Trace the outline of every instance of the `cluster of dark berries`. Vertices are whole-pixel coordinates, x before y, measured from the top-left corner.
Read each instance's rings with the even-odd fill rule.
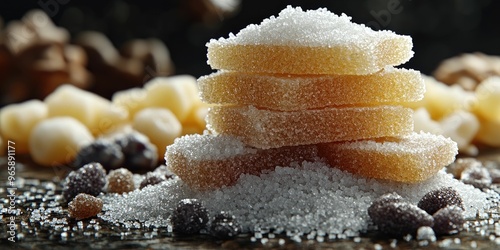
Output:
[[[436,235],[448,235],[458,233],[462,228],[464,221],[463,213],[464,209],[463,201],[457,191],[450,187],[445,187],[432,191],[423,196],[417,206],[406,202],[400,195],[393,193],[383,195],[374,201],[368,209],[368,213],[373,222],[381,232],[387,235],[397,237],[402,237],[408,235],[416,235],[418,229],[422,227],[431,227]]]
[[[173,230],[176,233],[187,235],[199,234],[201,230],[206,229],[209,221],[209,216],[206,208],[196,199],[182,199],[172,213],[170,220]],[[210,227],[208,229],[209,233],[213,236],[220,239],[228,239],[236,237],[241,231],[241,227],[234,216],[226,212],[223,211],[213,217]]]
[[[102,192],[115,193],[123,194],[135,190],[135,184],[133,179],[133,175],[128,169],[122,168],[111,170],[106,176],[106,171],[100,163],[93,162],[84,165],[80,168],[69,173],[63,182],[63,190],[62,194],[64,198],[69,204],[68,210],[70,217],[77,219],[81,219],[95,216],[102,208],[102,201],[96,197]],[[175,175],[169,171],[167,167],[163,165],[152,172],[148,172],[145,176],[144,180],[141,184],[141,188],[150,185],[154,185]],[[79,199],[74,198],[79,196]]]
[[[142,169],[149,170],[153,169],[157,163],[157,148],[151,143],[147,137],[137,132],[121,134],[113,139],[100,138],[90,144],[82,147],[73,161],[72,165],[77,168],[92,162],[98,162],[102,164],[104,168],[108,170],[115,169],[122,167],[132,170]]]
[[[77,170],[70,172],[63,183],[63,190],[62,195],[67,201],[71,201],[74,197],[81,193],[90,194],[88,195],[96,196],[100,194],[103,190],[106,184],[106,171],[100,163],[93,162],[85,165]]]

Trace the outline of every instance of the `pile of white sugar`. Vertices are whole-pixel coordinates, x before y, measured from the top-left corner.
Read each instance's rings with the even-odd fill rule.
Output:
[[[273,16],[263,20],[259,25],[251,24],[241,30],[235,35],[231,33],[228,38],[211,39],[207,46],[211,47],[211,44],[258,44],[277,45],[300,46],[343,46],[350,44],[363,48],[363,47],[372,46],[380,41],[397,37],[404,39],[411,44],[411,38],[407,36],[398,35],[391,31],[386,30],[380,31],[375,31],[364,25],[351,22],[351,17],[344,14],[337,15],[324,8],[303,11],[300,7],[295,7],[288,6],[281,11],[277,17]]]
[[[427,181],[416,184],[405,184],[387,181],[362,178],[329,166],[321,162],[306,162],[288,167],[278,167],[273,171],[260,176],[245,175],[233,186],[205,192],[193,191],[178,178],[123,195],[103,195],[104,206],[101,218],[107,221],[133,227],[139,222],[144,226],[163,227],[168,226],[167,219],[179,200],[186,198],[199,199],[212,215],[225,210],[236,216],[246,232],[252,232],[262,229],[275,229],[288,232],[308,233],[314,231],[340,235],[348,231],[352,237],[368,229],[370,222],[367,209],[374,199],[385,193],[396,192],[413,204],[417,204],[421,197],[428,192],[443,187],[452,187],[458,191],[463,198],[467,217],[474,217],[478,211],[482,211],[489,208],[491,199],[498,200],[498,194],[488,194],[459,181],[442,171]]]

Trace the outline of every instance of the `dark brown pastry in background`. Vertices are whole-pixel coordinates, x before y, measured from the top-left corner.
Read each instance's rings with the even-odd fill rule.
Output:
[[[156,39],[140,40],[133,40],[125,44],[122,49],[122,54],[118,51],[104,34],[96,32],[83,32],[75,39],[75,43],[83,48],[86,52],[89,58],[89,62],[87,66],[88,70],[94,74],[94,83],[89,90],[105,97],[110,98],[117,91],[131,88],[141,86],[150,79],[157,76],[165,76],[173,74],[173,67],[168,50],[162,42]]]
[[[24,101],[33,98],[42,99],[60,85],[64,83],[71,83],[81,88],[88,88],[91,80],[90,74],[85,68],[86,56],[80,48],[68,44],[69,40],[69,33],[64,29],[55,26],[45,12],[38,10],[29,11],[20,21],[11,21],[2,32],[2,57],[10,55],[6,72],[2,74],[1,97],[1,104]]]
[[[0,107],[10,103],[19,102],[34,98],[43,99],[60,85],[68,83],[93,92],[109,99],[116,91],[141,86],[153,77],[172,75],[174,67],[167,48],[162,41],[156,39],[134,40],[124,45],[121,51],[118,51],[108,38],[104,34],[96,32],[83,32],[75,40],[75,44],[70,44],[70,37],[68,31],[63,28],[55,26],[46,13],[40,10],[34,10],[27,13],[21,20],[9,22],[0,35]]]

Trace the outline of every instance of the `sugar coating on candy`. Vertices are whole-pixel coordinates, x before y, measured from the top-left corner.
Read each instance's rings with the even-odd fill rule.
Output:
[[[374,31],[363,25],[352,23],[351,18],[343,14],[339,16],[323,8],[304,11],[299,7],[295,8],[288,6],[276,17],[272,16],[258,25],[252,24],[241,30],[235,35],[231,34],[226,38],[212,39],[207,43],[208,51],[208,64],[217,69],[226,69],[242,71],[300,74],[367,74],[375,72],[388,65],[399,65],[413,57],[411,37],[398,35],[390,31]]]
[[[200,96],[204,102],[215,104],[229,104],[250,105],[266,109],[288,111],[322,108],[332,106],[353,105],[358,106],[378,104],[392,104],[417,101],[423,98],[425,90],[425,86],[419,72],[412,70],[396,69],[387,66],[384,70],[368,75],[304,75],[270,74],[230,71],[221,71],[199,78]]]
[[[188,235],[197,233],[206,226],[209,220],[207,209],[203,205],[201,202],[195,199],[182,199],[177,205],[175,209],[174,209],[170,218],[170,223],[171,221],[173,231],[179,233]]]
[[[426,226],[432,227],[434,223],[433,217],[415,205],[405,202],[392,202],[377,207],[375,213],[372,213],[376,216],[372,218],[373,222],[377,225],[379,230],[383,233],[392,236],[402,237],[410,234],[415,236],[419,227]]]
[[[108,183],[107,187],[107,191],[110,193],[117,193],[121,194],[123,193],[127,193],[134,190],[135,186],[133,178],[133,174],[127,169],[123,168],[118,168],[120,169],[111,170],[108,175],[107,178]]]
[[[319,156],[324,157],[329,164],[333,166],[349,172],[367,177],[391,180],[405,182],[417,182],[425,180],[431,177],[440,170],[449,164],[453,162],[458,151],[456,143],[448,138],[438,135],[420,132],[397,138],[387,138],[376,140],[363,140],[351,142],[327,143],[318,145]]]
[[[423,226],[419,228],[418,228],[416,236],[417,240],[425,240],[433,242],[437,241],[436,240],[436,236],[434,231],[431,227],[427,226]]]
[[[444,187],[439,189],[432,191],[424,195],[420,201],[418,202],[418,206],[424,210],[428,213],[432,215],[439,210],[448,206],[452,206],[453,205],[464,209],[463,201],[461,197],[458,192],[454,189],[450,187]]]
[[[198,198],[212,215],[225,211],[235,216],[242,226],[242,233],[258,231],[262,229],[281,229],[285,232],[306,233],[316,230],[335,235],[345,235],[347,228],[354,236],[368,229],[371,222],[367,210],[371,203],[383,194],[395,192],[414,205],[428,192],[444,187],[453,187],[463,198],[466,218],[475,218],[477,212],[495,205],[489,201],[499,201],[499,195],[493,192],[485,193],[469,185],[463,183],[442,171],[422,183],[411,184],[363,178],[340,170],[321,162],[305,162],[284,167],[276,167],[275,170],[258,176],[243,174],[235,185],[210,191],[195,191],[180,179],[175,177],[156,185],[129,193],[125,196],[104,195],[104,213],[98,216],[112,223],[123,223],[130,226],[138,221],[150,226],[164,227],[169,225],[167,219],[180,200],[187,198]]]
[[[85,193],[79,193],[70,203],[69,201],[68,207],[69,217],[79,220],[96,216],[99,212],[100,213],[103,207],[103,203],[101,199]]]
[[[312,160],[316,158],[317,151],[314,145],[275,148],[266,150],[253,148],[245,145],[237,138],[223,134],[217,135],[206,134],[202,135],[189,135],[176,139],[174,144],[167,147],[167,151],[165,157],[166,163],[172,171],[180,177],[183,181],[194,189],[204,190],[217,188],[234,184],[242,174],[247,174],[258,175],[267,170],[271,170],[278,166],[285,166],[295,161],[300,162],[306,160]]]
[[[104,169],[100,163],[93,162],[85,165],[77,170],[70,172],[65,179],[62,194],[64,198],[68,201],[72,199],[77,195],[81,193],[85,193],[94,196],[98,196],[106,185],[106,173]]]
[[[259,109],[252,106],[215,106],[210,108],[207,117],[208,129],[217,134],[226,134],[238,137],[245,143],[256,148],[276,148],[284,146],[294,146],[298,145],[322,143],[337,141],[354,140],[392,136],[402,136],[410,134],[413,129],[412,110],[401,106],[346,107],[337,108],[332,107],[320,109],[284,112]]]
[[[210,234],[215,237],[221,239],[228,239],[233,238],[238,235],[241,231],[241,227],[239,223],[234,216],[222,210],[219,214],[215,215],[211,223],[210,230]]]
[[[398,202],[404,202],[404,200],[399,194],[395,193],[388,193],[381,196],[374,200],[370,206],[368,208],[368,214],[372,219],[375,218],[379,218],[376,214],[380,207],[389,203]]]
[[[462,230],[465,221],[464,216],[464,212],[462,207],[453,205],[442,208],[435,213],[433,215],[434,220],[434,224],[433,228],[437,235],[448,235],[455,234]]]
[[[105,169],[115,169],[122,165],[124,161],[124,156],[122,152],[121,147],[112,141],[105,139],[98,139],[80,149],[72,163],[72,165],[78,168],[86,164],[93,162],[98,162],[102,164]]]

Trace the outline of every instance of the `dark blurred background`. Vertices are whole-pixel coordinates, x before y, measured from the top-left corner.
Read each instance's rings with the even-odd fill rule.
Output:
[[[230,31],[235,33],[250,23],[260,23],[262,19],[278,14],[286,5],[301,6],[305,9],[313,9],[324,7],[337,14],[344,13],[352,17],[354,22],[366,24],[376,29],[388,29],[400,34],[407,34],[413,37],[415,56],[404,67],[417,69],[429,75],[442,60],[462,53],[479,51],[490,55],[500,55],[500,1],[482,0],[443,0],[439,1],[423,0],[377,0],[329,1],[295,0],[291,1],[271,0],[266,1],[208,0],[182,0],[148,1],[116,0],[104,1],[90,0],[86,1],[66,0],[39,0],[35,1],[2,1],[0,5],[0,15],[5,23],[22,17],[25,12],[34,8],[43,9],[53,20],[55,24],[68,29],[72,37],[83,31],[90,30],[100,31],[108,36],[117,48],[126,41],[135,38],[144,38],[155,37],[164,41],[170,51],[176,74],[190,74],[197,77],[212,72],[206,61],[206,52],[205,43],[211,38],[226,37]],[[228,9],[224,15],[220,7],[215,9],[209,5],[215,3],[225,5]],[[231,6],[237,6],[231,10]]]

